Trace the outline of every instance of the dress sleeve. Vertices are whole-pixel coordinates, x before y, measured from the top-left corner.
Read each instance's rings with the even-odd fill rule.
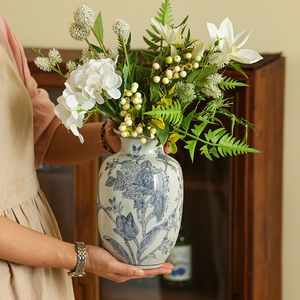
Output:
[[[23,82],[31,98],[33,107],[34,139],[35,163],[35,167],[38,168],[41,164],[55,132],[57,128],[61,123],[61,122],[56,116],[54,112],[54,105],[51,101],[48,94],[45,90],[38,88],[36,82],[32,76],[31,76],[24,50],[20,41],[13,31],[0,11],[0,42],[6,50],[9,56],[16,67]]]

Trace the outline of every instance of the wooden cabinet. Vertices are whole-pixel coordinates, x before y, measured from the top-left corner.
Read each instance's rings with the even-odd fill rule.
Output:
[[[76,300],[88,300],[128,299],[175,300],[179,299],[216,300],[281,300],[281,257],[282,179],[283,122],[285,66],[285,59],[279,54],[264,55],[264,60],[249,66],[243,66],[248,78],[243,77],[231,69],[225,74],[248,84],[248,88],[241,88],[228,92],[227,96],[232,98],[232,108],[237,116],[242,116],[256,125],[257,134],[250,131],[248,141],[251,147],[258,149],[262,153],[217,159],[212,162],[203,157],[196,156],[194,164],[190,164],[188,155],[181,146],[176,157],[183,166],[185,189],[184,219],[186,227],[191,234],[193,249],[193,287],[186,291],[170,291],[162,288],[160,276],[119,284],[102,279],[100,286],[98,278],[89,274],[85,279],[75,279]],[[96,220],[96,186],[98,167],[97,160],[75,167],[74,172],[74,239],[93,244],[98,244],[98,236]],[[28,48],[26,52],[32,74],[40,85],[50,91],[58,91],[63,89],[63,81],[58,75],[39,71],[32,62],[36,54]],[[75,59],[80,55],[78,51],[61,51],[65,60]],[[243,129],[236,127],[236,135],[243,136]],[[61,180],[55,174],[50,180]]]

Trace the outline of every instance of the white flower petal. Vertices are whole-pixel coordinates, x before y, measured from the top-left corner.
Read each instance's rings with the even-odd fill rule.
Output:
[[[78,136],[81,143],[84,143],[84,139],[82,135],[80,133],[79,136]]]
[[[218,36],[219,36],[219,31],[215,25],[211,23],[207,23],[207,28],[209,32],[211,38]]]
[[[114,89],[112,90],[108,90],[107,93],[114,99],[119,99],[121,97],[121,93],[118,89]]]
[[[234,40],[233,27],[232,23],[228,17],[227,18],[223,20],[220,26],[219,31],[220,34],[220,38],[222,38],[226,36],[229,43],[233,44]]]
[[[57,116],[60,120],[64,120],[68,118],[69,118],[70,114],[70,111],[65,108],[60,102],[59,104],[55,106],[54,111]]]
[[[75,95],[71,95],[66,98],[66,103],[68,107],[73,108],[78,107],[78,103],[77,99]]]
[[[74,124],[73,123],[70,127],[71,130],[74,135],[79,137],[80,142],[83,143],[84,141],[83,137],[79,132],[77,126]]]
[[[100,76],[101,76],[109,72],[113,72],[115,71],[114,67],[110,64],[108,63],[104,63],[106,64],[103,64],[99,70],[99,72]]]
[[[96,102],[94,99],[91,99],[85,102],[81,105],[81,109],[85,110],[89,110],[89,109],[93,108]]]
[[[175,47],[171,45],[171,57],[173,57],[173,58],[177,55],[177,51],[176,47]]]
[[[250,64],[254,63],[264,58],[256,51],[248,49],[241,49],[236,56],[232,57],[233,60],[243,63]]]
[[[71,111],[71,115],[72,115],[74,119],[78,119],[78,112],[76,111]]]
[[[103,104],[104,102],[104,100],[101,94],[100,93],[96,93],[95,96],[95,101],[99,104]]]
[[[197,46],[193,49],[192,54],[192,58],[196,58],[194,57],[198,56],[202,57],[205,49],[205,45],[204,41],[200,41],[202,42],[199,42]]]
[[[222,44],[221,41],[219,47],[221,52],[227,54],[232,54],[232,46],[228,41],[226,36],[222,41]]]
[[[237,35],[234,39],[233,45],[234,45],[238,48],[242,47],[246,42],[248,39],[251,32],[251,30],[247,30],[243,31]]]

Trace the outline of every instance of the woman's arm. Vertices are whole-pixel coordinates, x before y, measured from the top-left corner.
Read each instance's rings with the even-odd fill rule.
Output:
[[[87,123],[80,129],[80,133],[84,136],[84,144],[80,143],[79,139],[70,132],[61,124],[56,131],[44,158],[43,163],[54,165],[73,165],[82,163],[103,155],[107,153],[100,141],[100,130],[102,126],[103,122],[98,122],[94,123]],[[112,130],[116,125],[108,118],[105,128],[104,137],[110,148],[116,152],[120,151],[121,143],[119,136]],[[170,153],[168,143],[163,147],[166,154]]]
[[[24,265],[43,267],[63,268],[67,270],[75,270],[77,262],[77,250],[74,244],[68,243],[42,233],[33,230],[17,223],[3,216],[0,216],[0,259]],[[86,272],[90,272],[102,277],[118,282],[122,282],[136,278],[141,278],[154,275],[171,273],[172,265],[166,263],[160,268],[149,270],[143,270],[137,267],[129,265],[119,262],[114,258],[103,248],[87,245],[86,250],[87,255],[86,260]]]
[[[56,131],[44,158],[43,162],[47,164],[58,165],[73,165],[82,163],[103,155],[107,153],[100,141],[100,130],[102,126],[103,122],[97,122],[95,123],[87,123],[80,129],[80,133],[84,136],[84,143],[81,144],[78,137],[74,136],[72,132],[68,132],[66,128],[62,125],[59,126]],[[109,146],[117,153],[120,149],[120,145],[121,145],[119,136],[114,133],[113,129],[115,126],[112,121],[108,120],[105,126],[105,138]]]

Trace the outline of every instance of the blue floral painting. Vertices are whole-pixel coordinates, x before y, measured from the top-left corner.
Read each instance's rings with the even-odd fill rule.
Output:
[[[146,156],[140,153],[141,147],[132,146],[132,153],[128,153],[125,160],[120,160],[117,158],[107,161],[103,168],[103,172],[99,174],[99,178],[105,178],[105,187],[112,190],[112,195],[119,195],[105,201],[101,199],[101,190],[98,194],[98,212],[102,209],[112,222],[113,230],[115,236],[102,233],[102,240],[104,243],[108,242],[112,249],[121,256],[128,263],[141,266],[147,264],[147,260],[153,261],[156,257],[166,256],[172,251],[177,236],[173,234],[178,232],[182,211],[182,195],[183,191],[181,170],[176,161],[170,158],[166,155],[162,155],[161,151],[156,151],[156,158],[160,163],[160,167],[154,166]],[[172,182],[173,196],[175,188],[175,199],[170,199],[170,187],[169,176],[170,172],[174,172],[177,182]],[[125,201],[131,201],[133,211],[129,212],[124,212]],[[120,236],[123,242],[117,241]],[[155,245],[154,249],[149,250],[152,246]],[[174,208],[170,211],[170,205]]]

